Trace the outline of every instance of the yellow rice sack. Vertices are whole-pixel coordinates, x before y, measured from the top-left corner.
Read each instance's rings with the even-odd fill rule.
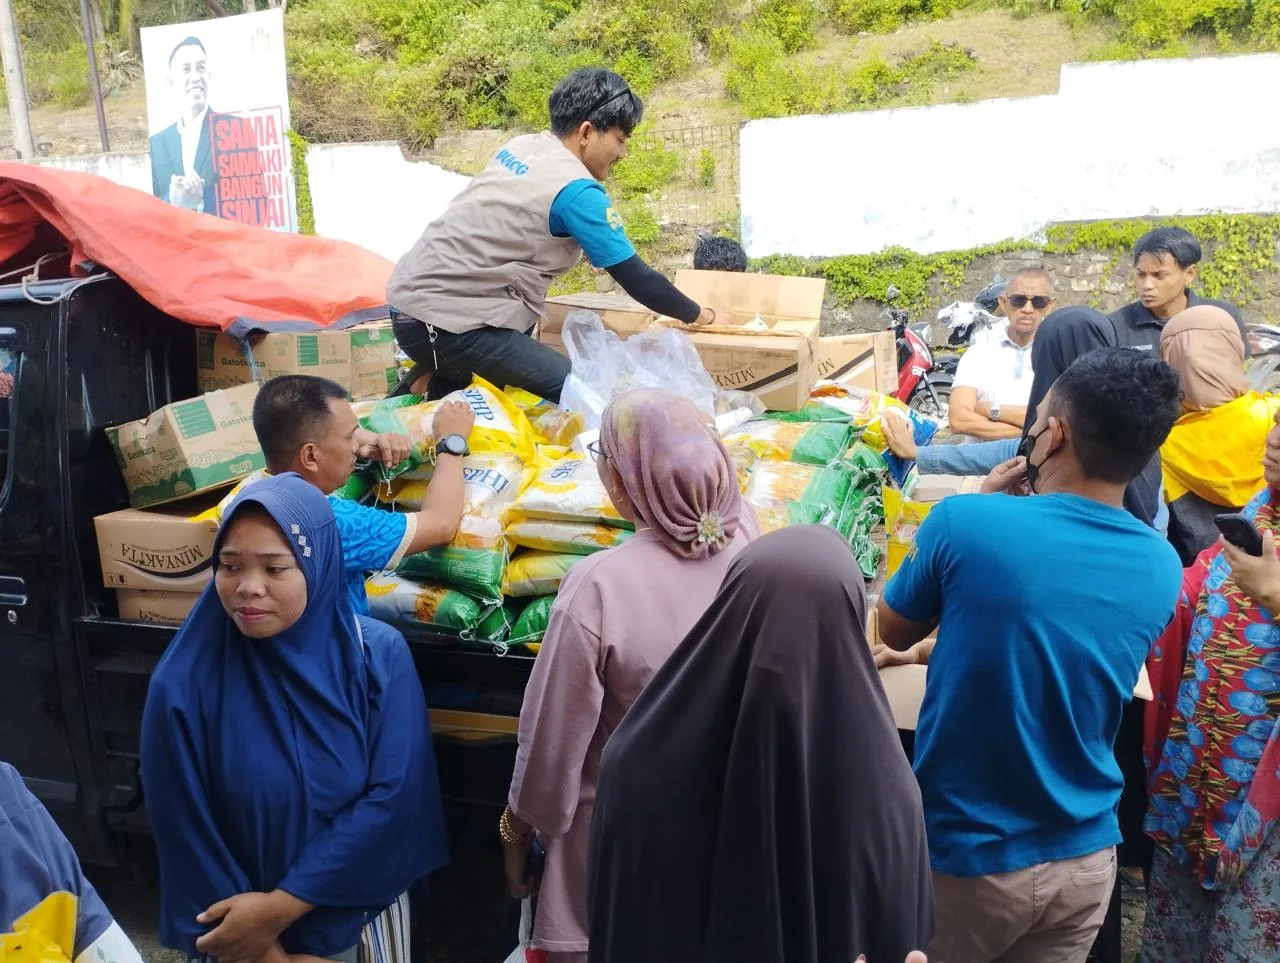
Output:
[[[514,502],[508,516],[508,522],[527,519],[594,522],[629,528],[633,526],[619,515],[600,482],[594,461],[569,454],[558,461],[543,465],[534,480]]]
[[[744,494],[747,501],[760,513],[784,510],[792,503],[815,505],[838,512],[848,498],[852,482],[850,472],[786,462],[761,460],[753,469]]]
[[[882,491],[887,547],[887,573],[891,576],[896,572],[912,548],[917,530],[935,503],[910,501],[896,487],[884,486]]]
[[[524,412],[534,430],[539,442],[564,447],[570,447],[573,441],[586,427],[581,414],[563,409],[523,389],[507,386],[503,393],[519,408]]]
[[[468,388],[447,396],[444,401],[465,401],[475,413],[476,419],[470,438],[470,448],[473,453],[510,453],[520,458],[525,465],[534,465],[537,453],[537,437],[525,413],[504,394],[482,379],[477,377]]]
[[[608,525],[578,521],[556,521],[536,519],[523,519],[511,522],[506,529],[506,537],[511,546],[563,554],[586,555],[616,547],[632,535],[628,530]]]
[[[465,490],[464,515],[497,519],[517,499],[531,473],[517,453],[499,453],[473,454],[462,461]],[[379,487],[378,500],[402,510],[420,511],[430,483],[416,478],[400,478],[390,484],[389,488]]]
[[[527,551],[523,551],[512,558],[507,567],[502,593],[507,597],[522,598],[555,594],[559,590],[562,580],[575,565],[583,559],[582,555]]]
[[[724,439],[726,446],[744,447],[756,453],[760,458],[822,466],[834,463],[850,443],[852,431],[848,424],[787,422],[779,420],[756,420],[745,424]]]

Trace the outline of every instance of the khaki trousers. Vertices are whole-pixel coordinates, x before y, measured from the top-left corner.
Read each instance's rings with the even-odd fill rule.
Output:
[[[1114,847],[1085,856],[1040,865],[1013,872],[966,879],[933,873],[935,896],[935,934],[926,954],[931,963],[1084,963],[1104,918],[1118,872]]]

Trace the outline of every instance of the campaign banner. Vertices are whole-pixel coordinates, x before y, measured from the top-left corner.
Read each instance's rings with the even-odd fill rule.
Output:
[[[281,231],[296,231],[297,216],[288,131],[289,115],[282,9],[273,9],[249,14],[142,29],[141,42],[145,78],[153,194],[175,205],[243,223]]]

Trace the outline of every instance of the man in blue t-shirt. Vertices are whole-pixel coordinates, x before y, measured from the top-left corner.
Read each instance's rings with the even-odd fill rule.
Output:
[[[26,787],[18,771],[0,761],[0,960],[63,961],[79,963],[142,963],[141,957],[84,875],[73,848],[42,804]]]
[[[878,610],[880,637],[892,649],[907,650],[937,628],[915,742],[915,769],[922,792],[936,895],[937,931],[927,955],[953,963],[1083,961],[1105,916],[1116,875],[1115,846],[1121,839],[1116,810],[1124,783],[1112,747],[1148,651],[1171,617],[1181,585],[1180,560],[1165,540],[1122,508],[1125,487],[1155,454],[1181,410],[1178,376],[1158,358],[1119,348],[1104,348],[1081,357],[1056,380],[1016,458],[995,469],[980,495],[956,495],[937,504],[925,519],[902,567],[887,586]]]
[[[404,557],[450,543],[457,533],[464,505],[463,459],[469,453],[468,441],[476,413],[464,402],[447,402],[434,415],[433,435],[437,440],[436,468],[420,511],[413,514],[385,511],[330,497],[341,539],[350,596],[357,614],[370,614],[364,583],[366,573],[394,568]],[[294,472],[330,496],[348,479],[363,448],[375,455],[380,448],[398,448],[384,436],[373,438],[360,426],[344,389],[334,381],[310,375],[285,375],[268,380],[260,389],[253,410],[254,428],[270,474]],[[393,464],[402,459],[393,454],[387,458]]]

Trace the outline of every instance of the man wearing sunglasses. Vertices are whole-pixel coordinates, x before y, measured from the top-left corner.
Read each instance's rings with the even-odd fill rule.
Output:
[[[1000,340],[972,346],[962,355],[957,370],[949,408],[949,423],[953,433],[977,440],[996,440],[1016,437],[1021,434],[1033,378],[1031,347],[1038,326],[1055,304],[1052,279],[1043,268],[1027,268],[1015,273],[1000,298],[1001,308],[1009,323]]]

